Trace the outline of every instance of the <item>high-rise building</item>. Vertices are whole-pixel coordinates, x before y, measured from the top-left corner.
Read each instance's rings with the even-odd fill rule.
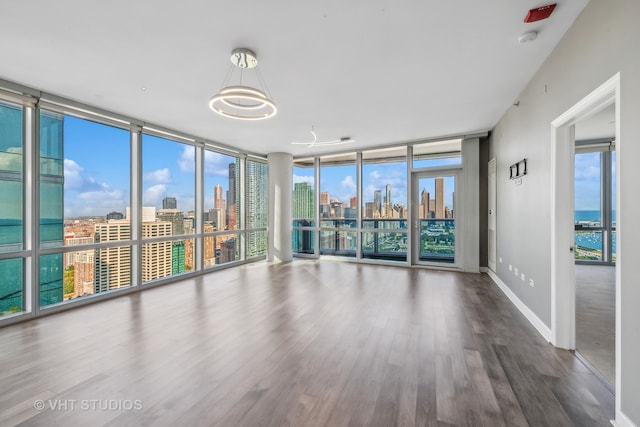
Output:
[[[131,286],[131,249],[127,244],[122,246],[96,249],[94,260],[95,264],[94,271],[94,292],[97,293],[119,288]],[[130,239],[131,228],[129,219],[125,220],[112,220],[105,223],[95,224],[95,242],[101,242],[118,241]]]
[[[421,199],[419,207],[419,212],[418,214],[420,219],[425,219],[430,217],[429,212],[429,204],[430,196],[429,192],[426,191],[426,189],[423,189],[421,195]]]
[[[166,221],[171,222],[172,226],[172,231],[174,235],[181,235],[185,233],[184,228],[184,213],[178,209],[162,209],[157,211],[156,218],[161,221]]]
[[[209,210],[208,220],[210,221],[215,228],[216,231],[220,231],[225,229],[225,210],[218,208],[214,208]]]
[[[221,185],[217,184],[216,184],[214,188],[214,208],[221,209],[225,209],[225,201],[223,197],[223,189]]]
[[[172,275],[172,241],[159,241],[161,242],[146,243],[142,245],[141,273],[143,282],[149,281]],[[142,222],[142,238],[168,236],[172,235],[172,226],[171,222],[165,221],[157,221],[153,222]]]
[[[303,220],[306,219],[312,219],[315,217],[314,210],[314,192],[310,183],[306,182],[294,183],[294,190],[292,199],[293,209],[293,219]]]
[[[330,204],[330,193],[328,192],[320,192],[320,204],[322,205],[326,205]]]
[[[177,201],[175,197],[165,197],[163,200],[162,208],[165,209],[177,209]]]
[[[124,219],[124,215],[123,214],[119,212],[114,211],[106,215],[106,219],[109,220],[117,220]]]
[[[357,197],[351,197],[350,199],[350,203],[349,207],[353,209],[357,209]]]
[[[183,273],[185,270],[185,241],[182,240],[178,241],[173,241],[171,247],[171,263],[172,267],[171,271],[173,275]]]
[[[148,207],[144,206],[146,207],[142,207],[142,211],[141,214],[142,218],[142,222],[154,222],[156,219],[156,208],[154,207]],[[130,220],[131,220],[131,211],[130,207],[127,207],[126,210],[125,219]]]
[[[377,213],[378,217],[379,217],[382,211],[382,191],[380,190],[375,190],[374,193],[374,200],[375,210]]]
[[[445,214],[444,207],[445,207],[444,200],[444,178],[438,176],[435,180],[435,218],[440,219],[445,218]]]
[[[239,195],[239,168],[236,161],[228,165],[229,170],[228,175],[229,184],[228,187],[226,205],[227,203],[226,216],[226,225],[227,229],[232,230],[236,229],[239,224],[237,224],[239,217],[238,209]]]
[[[387,184],[385,189],[385,193],[384,204],[381,213],[381,218],[393,218],[393,206],[391,198],[391,185]]]
[[[217,264],[221,264],[234,261],[236,260],[236,240],[237,239],[233,238],[228,240],[221,243],[219,251],[219,259]]]
[[[246,229],[265,228],[268,226],[268,164],[254,161],[246,161],[246,196],[245,200],[246,218]],[[250,258],[258,256],[265,255],[267,250],[267,235],[265,231],[247,232],[246,239],[246,257]]]

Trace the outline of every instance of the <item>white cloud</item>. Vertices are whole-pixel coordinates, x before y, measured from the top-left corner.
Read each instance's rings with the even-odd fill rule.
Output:
[[[227,177],[229,172],[229,163],[233,163],[235,159],[229,156],[207,150],[205,150],[204,161],[204,173],[207,175],[211,175]]]
[[[160,205],[162,200],[165,196],[168,187],[164,184],[156,184],[146,189],[143,194],[143,206],[156,206]]]
[[[171,173],[168,168],[159,169],[154,171],[148,172],[144,174],[144,181],[147,182],[159,184],[166,184],[172,181]]]
[[[182,172],[191,172],[195,171],[195,147],[187,145],[185,145],[180,156],[177,161],[179,167]]]
[[[228,176],[229,164],[234,162],[234,158],[226,155],[211,151],[205,149],[204,154],[204,171],[205,175],[223,176],[224,177]],[[180,171],[185,172],[195,172],[195,148],[191,146],[185,146],[183,149],[181,154],[177,161]]]
[[[294,184],[297,183],[305,182],[310,183],[313,187],[314,181],[314,177],[312,176],[302,176],[294,174],[293,177],[293,182]]]
[[[65,180],[64,183],[65,189],[82,189],[84,181],[82,175],[84,169],[74,161],[70,159],[64,159],[64,176]]]
[[[353,178],[349,175],[348,174],[341,182],[341,184],[342,188],[347,190],[353,193],[355,193],[357,188],[356,184]]]

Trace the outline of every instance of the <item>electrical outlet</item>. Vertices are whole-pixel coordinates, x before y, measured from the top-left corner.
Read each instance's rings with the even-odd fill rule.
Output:
[[[517,266],[515,269],[514,267],[514,275],[517,277],[519,275]]]
[[[509,271],[512,271],[513,269],[512,265],[510,263],[509,265]]]
[[[499,263],[502,263],[503,262],[502,257],[499,257]]]
[[[532,287],[534,287],[534,280],[532,279],[529,280],[529,285]]]
[[[524,281],[525,281],[525,275],[523,272],[521,275],[521,280]]]

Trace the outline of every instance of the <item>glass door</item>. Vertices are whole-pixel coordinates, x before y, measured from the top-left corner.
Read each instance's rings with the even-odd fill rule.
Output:
[[[421,172],[412,174],[412,235],[413,249],[412,263],[418,265],[436,265],[446,267],[457,267],[459,263],[458,239],[456,237],[456,186],[458,175],[458,170],[445,170],[434,172]]]

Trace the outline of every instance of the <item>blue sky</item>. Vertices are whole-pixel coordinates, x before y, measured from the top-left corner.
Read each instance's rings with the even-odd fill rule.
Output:
[[[600,210],[600,152],[579,154],[575,156],[575,210]],[[615,208],[615,177],[613,183],[612,200],[613,205]],[[612,169],[615,170],[615,153],[614,151]]]
[[[112,211],[124,212],[130,201],[129,177],[130,172],[129,135],[128,131],[99,124],[65,115],[65,162],[65,217],[104,215]],[[194,147],[148,135],[143,135],[143,205],[161,208],[164,196],[176,197],[180,209],[186,212],[194,209],[195,177]],[[392,185],[392,203],[407,205],[406,167],[403,162],[391,163],[366,164],[363,168],[363,193],[365,202],[373,200],[373,191],[377,189],[384,191],[387,183]],[[599,160],[598,153],[576,156],[575,186],[577,210],[599,209]],[[321,191],[330,191],[331,197],[349,203],[349,198],[356,195],[356,166],[346,166],[323,167],[321,177]],[[233,157],[208,151],[205,156],[205,209],[213,208],[213,188],[217,183],[223,187],[225,198],[228,187],[228,164],[234,161]],[[312,169],[294,168],[294,182],[313,181]],[[446,205],[452,207],[451,197],[452,181],[445,181]]]
[[[104,215],[112,211],[124,212],[130,204],[130,154],[129,131],[98,124],[65,115],[64,123],[65,217]],[[195,179],[195,149],[191,146],[148,135],[143,135],[142,153],[143,163],[143,205],[161,208],[163,197],[176,197],[179,209],[185,211],[194,210]],[[205,155],[205,209],[213,208],[213,189],[216,184],[220,184],[226,193],[228,189],[228,164],[234,161],[233,157],[207,151]]]

